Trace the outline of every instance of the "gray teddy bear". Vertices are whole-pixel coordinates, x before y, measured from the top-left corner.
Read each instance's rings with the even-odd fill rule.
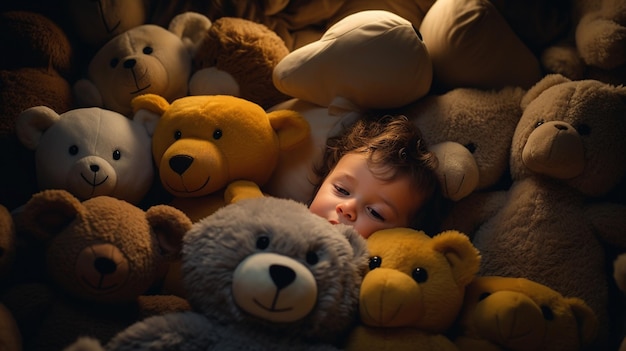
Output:
[[[184,237],[182,253],[183,282],[192,311],[155,316],[136,323],[118,334],[103,346],[97,340],[84,338],[78,340],[65,351],[129,350],[337,350],[342,337],[355,323],[360,284],[367,267],[369,257],[365,241],[352,227],[333,224],[311,213],[305,205],[296,201],[271,197],[244,199],[220,209],[213,214],[194,224]]]

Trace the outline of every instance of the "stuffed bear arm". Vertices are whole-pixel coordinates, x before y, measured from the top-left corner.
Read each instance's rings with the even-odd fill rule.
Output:
[[[194,312],[182,312],[180,313],[171,313],[147,318],[130,326],[113,337],[105,346],[106,350],[111,351],[154,350],[178,350],[182,351],[189,350],[209,350],[216,341],[215,339],[223,337],[220,333],[212,330],[212,323],[202,315]]]
[[[626,228],[626,206],[618,203],[594,203],[587,206],[585,210],[585,216],[591,223],[599,236],[599,240],[614,247],[624,250],[626,249],[626,235],[624,235],[624,228]]]
[[[251,181],[239,180],[230,183],[226,188],[224,194],[224,199],[226,204],[231,204],[243,199],[260,197],[264,196],[262,192],[257,184]]]
[[[472,238],[474,233],[481,225],[495,214],[499,210],[506,199],[507,195],[507,191],[495,191],[491,192],[479,192],[473,193],[455,203],[453,207],[443,220],[442,229],[451,229],[459,231],[466,234]]]

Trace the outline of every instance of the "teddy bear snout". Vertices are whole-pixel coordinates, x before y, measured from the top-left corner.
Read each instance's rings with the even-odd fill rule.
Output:
[[[570,124],[560,121],[551,121],[543,123],[539,126],[530,134],[522,151],[522,160],[525,166],[531,171],[559,179],[570,179],[579,175],[584,171],[585,165],[585,154],[583,142],[579,133]]]
[[[515,350],[536,350],[543,341],[544,330],[541,326],[545,324],[543,313],[539,307],[532,299],[521,293],[510,291],[498,291],[490,295],[478,303],[474,315],[474,320],[481,334],[487,339],[497,341],[499,345]]]
[[[306,266],[292,258],[275,253],[257,253],[246,258],[238,265],[233,275],[232,291],[235,302],[243,310],[260,318],[276,322],[293,322],[305,317],[314,309],[317,299],[317,293],[318,289],[316,280],[312,273]]]
[[[393,269],[385,268],[378,268],[367,273],[362,282],[360,293],[360,313],[362,321],[365,325],[384,327],[390,327],[414,325],[423,317],[422,312],[424,309],[421,303],[422,290],[410,276],[402,272]]]
[[[106,195],[110,195],[115,191],[118,180],[117,174],[114,168],[105,160],[100,157],[94,156],[89,156],[81,159],[75,163],[67,174],[63,183],[67,184],[67,189],[78,197],[83,199],[87,199],[95,196]]]
[[[75,272],[78,279],[83,286],[90,290],[98,292],[109,292],[117,290],[124,285],[129,275],[129,263],[125,255],[114,245],[108,243],[88,246],[81,251],[76,261]]]

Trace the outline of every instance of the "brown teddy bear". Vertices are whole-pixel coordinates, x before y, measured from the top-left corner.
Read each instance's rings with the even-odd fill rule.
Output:
[[[378,231],[367,239],[367,247],[370,255],[369,270],[365,275],[361,284],[359,299],[360,324],[353,328],[346,341],[346,350],[364,351],[369,350],[426,350],[439,351],[456,349],[452,342],[445,334],[453,324],[462,306],[466,287],[474,278],[478,270],[481,256],[465,234],[455,231],[445,231],[430,237],[423,232],[405,228],[395,228]]]
[[[262,351],[272,350],[325,351],[339,351],[335,344],[353,325],[357,315],[359,286],[367,265],[367,253],[366,242],[353,227],[345,225],[333,225],[325,219],[310,212],[306,205],[292,200],[269,197],[259,197],[242,201],[221,208],[212,215],[194,224],[184,237],[182,253],[184,281],[193,311],[182,313],[170,313],[145,319],[120,332],[103,347],[92,339],[81,338],[66,351],[108,350],[113,351],[144,350],[163,351],[172,350],[189,351],[196,350],[212,351],[235,350]]]
[[[430,95],[402,109],[401,113],[409,117],[420,130],[423,138],[431,151],[435,152],[439,160],[437,171],[444,196],[453,201],[458,201],[476,191],[484,191],[507,182],[510,144],[522,111],[519,104],[525,92],[522,88],[507,87],[500,90],[483,90],[471,88],[457,88],[440,95]]]
[[[7,11],[0,14],[0,49],[4,54],[0,60],[0,146],[1,150],[0,162],[5,170],[0,178],[0,202],[11,211],[24,203],[37,191],[34,166],[34,154],[21,145],[15,134],[15,121],[22,111],[33,106],[45,105],[61,113],[70,109],[73,103],[70,81],[75,73],[73,46],[65,32],[52,20],[39,13],[24,11]]]
[[[193,58],[192,75],[189,84],[189,94],[194,95],[217,95],[221,94],[237,96],[258,104],[266,109],[290,98],[277,90],[272,81],[272,72],[277,63],[287,55],[289,51],[282,39],[274,32],[262,24],[241,18],[223,17],[214,21],[203,38]]]
[[[0,205],[0,287],[5,290],[5,283],[10,274],[15,259],[16,249],[16,231],[13,219],[11,214],[6,207]],[[18,351],[22,350],[22,337],[12,312],[6,308],[0,300],[0,350],[12,350]]]
[[[66,190],[46,190],[33,195],[16,217],[16,225],[20,234],[34,249],[40,248],[45,267],[38,267],[47,273],[45,281],[22,282],[11,285],[2,296],[2,300],[15,317],[23,337],[25,350],[60,350],[81,335],[90,335],[103,341],[137,320],[152,315],[170,311],[180,311],[189,309],[186,301],[176,296],[158,295],[158,285],[164,275],[167,262],[179,255],[183,236],[191,227],[191,222],[181,211],[166,205],[156,205],[145,211],[125,201],[106,196],[97,197],[81,202]]]
[[[548,72],[562,74],[573,80],[592,78],[616,85],[621,84],[626,84],[626,2],[619,0],[600,0],[596,1],[574,0],[571,16],[572,26],[568,37],[546,49],[541,55],[541,59]]]
[[[626,238],[623,234],[626,227],[626,204],[604,201],[604,196],[612,190],[626,174],[624,159],[626,151],[626,86],[614,86],[595,80],[572,81],[560,75],[548,75],[527,92],[522,101],[523,112],[512,139],[510,161],[512,184],[508,190],[470,196],[453,209],[455,220],[445,226],[469,233],[483,256],[483,262],[480,274],[526,278],[547,286],[566,296],[581,298],[592,308],[600,323],[597,347],[602,348],[609,330],[608,279],[605,246],[621,250],[626,249]]]
[[[593,311],[583,300],[573,297],[566,297],[544,285],[524,278],[489,276],[482,276],[474,279],[466,288],[465,300],[459,315],[457,325],[459,329],[455,342],[460,351],[471,351],[475,350],[490,351],[517,350],[567,351],[581,350],[590,344],[596,335],[598,326],[596,317]]]

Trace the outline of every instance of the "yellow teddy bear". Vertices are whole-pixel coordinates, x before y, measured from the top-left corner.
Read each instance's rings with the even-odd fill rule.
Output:
[[[458,325],[459,335],[454,341],[461,351],[537,350],[548,351],[573,351],[583,349],[593,341],[597,333],[598,321],[593,311],[581,298],[565,297],[558,292],[542,284],[523,278],[496,276],[480,276],[467,286],[464,305],[459,315]]]
[[[153,158],[159,171],[159,177],[165,190],[174,196],[171,205],[180,209],[194,222],[211,214],[219,208],[232,201],[232,197],[245,197],[254,196],[255,191],[269,180],[277,164],[280,150],[288,150],[307,138],[309,134],[309,123],[299,114],[293,111],[281,110],[268,113],[256,103],[237,97],[225,95],[211,95],[189,96],[177,99],[170,104],[163,97],[153,94],[145,94],[133,99],[134,118],[150,125],[149,130],[153,130],[152,141]],[[225,193],[228,186],[235,181],[248,181],[236,183]]]
[[[452,230],[443,232],[431,237],[421,231],[405,228],[379,230],[368,238],[367,245],[370,255],[369,265],[370,271],[365,275],[361,284],[359,302],[361,324],[356,326],[351,332],[346,341],[346,350],[430,350],[435,351],[456,350],[456,346],[445,334],[453,324],[462,306],[466,286],[475,278],[480,262],[480,256],[466,235]]]

